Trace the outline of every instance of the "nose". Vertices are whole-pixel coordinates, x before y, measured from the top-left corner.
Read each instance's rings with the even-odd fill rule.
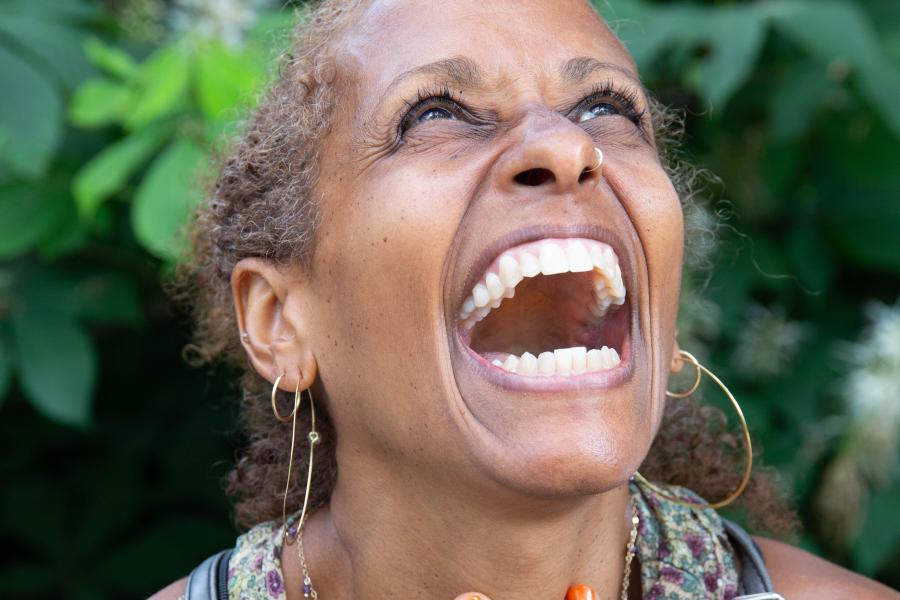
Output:
[[[596,148],[593,139],[583,130],[560,114],[527,120],[519,126],[519,142],[508,150],[497,166],[498,186],[509,192],[523,192],[537,188],[543,193],[571,193],[588,186],[596,186],[601,176],[602,153]]]

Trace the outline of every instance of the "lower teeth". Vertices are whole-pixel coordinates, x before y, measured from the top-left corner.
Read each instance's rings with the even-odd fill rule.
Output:
[[[492,360],[492,364],[509,372],[527,376],[577,375],[584,373],[597,372],[610,369],[618,365],[621,361],[618,353],[615,349],[604,346],[600,349],[594,349],[588,350],[584,347],[576,347],[561,349],[557,349],[552,352],[544,352],[537,356],[527,352],[520,356],[510,355],[503,362],[499,359]]]

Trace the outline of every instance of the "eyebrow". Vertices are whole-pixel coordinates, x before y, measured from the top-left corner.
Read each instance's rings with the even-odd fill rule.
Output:
[[[416,67],[406,71],[397,76],[388,86],[382,96],[384,98],[388,97],[394,89],[403,85],[405,81],[425,75],[435,76],[456,87],[465,88],[479,87],[482,83],[484,78],[478,66],[472,59],[462,56],[455,56]]]
[[[386,99],[390,97],[394,90],[403,86],[406,81],[426,75],[436,77],[450,85],[465,89],[476,88],[483,85],[485,75],[474,60],[464,56],[455,56],[415,67],[400,74],[387,86],[376,105],[374,112],[378,112]],[[637,76],[631,71],[617,64],[600,61],[591,57],[584,56],[570,59],[564,63],[561,72],[563,79],[571,83],[580,83],[597,72],[614,71],[626,77],[643,90],[643,86]]]
[[[565,63],[561,71],[564,79],[571,83],[580,83],[595,73],[606,71],[614,71],[626,77],[643,89],[643,87],[637,75],[630,70],[614,63],[604,62],[598,60],[592,57],[583,56],[570,59]]]

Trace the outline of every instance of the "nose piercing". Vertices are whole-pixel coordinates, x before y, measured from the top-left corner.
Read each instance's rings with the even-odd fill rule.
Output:
[[[597,161],[596,165],[585,169],[584,172],[592,172],[600,170],[602,166],[603,162],[603,153],[601,149],[597,147],[594,148],[596,155]]]

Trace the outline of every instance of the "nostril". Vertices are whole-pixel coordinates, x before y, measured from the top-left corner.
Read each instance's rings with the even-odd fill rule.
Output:
[[[547,183],[553,183],[556,179],[552,171],[541,168],[535,168],[521,172],[514,177],[514,181],[519,184],[527,186],[540,186]]]
[[[596,168],[592,169],[593,168],[585,168],[581,173],[578,179],[578,183],[580,184],[594,177],[597,170]]]

